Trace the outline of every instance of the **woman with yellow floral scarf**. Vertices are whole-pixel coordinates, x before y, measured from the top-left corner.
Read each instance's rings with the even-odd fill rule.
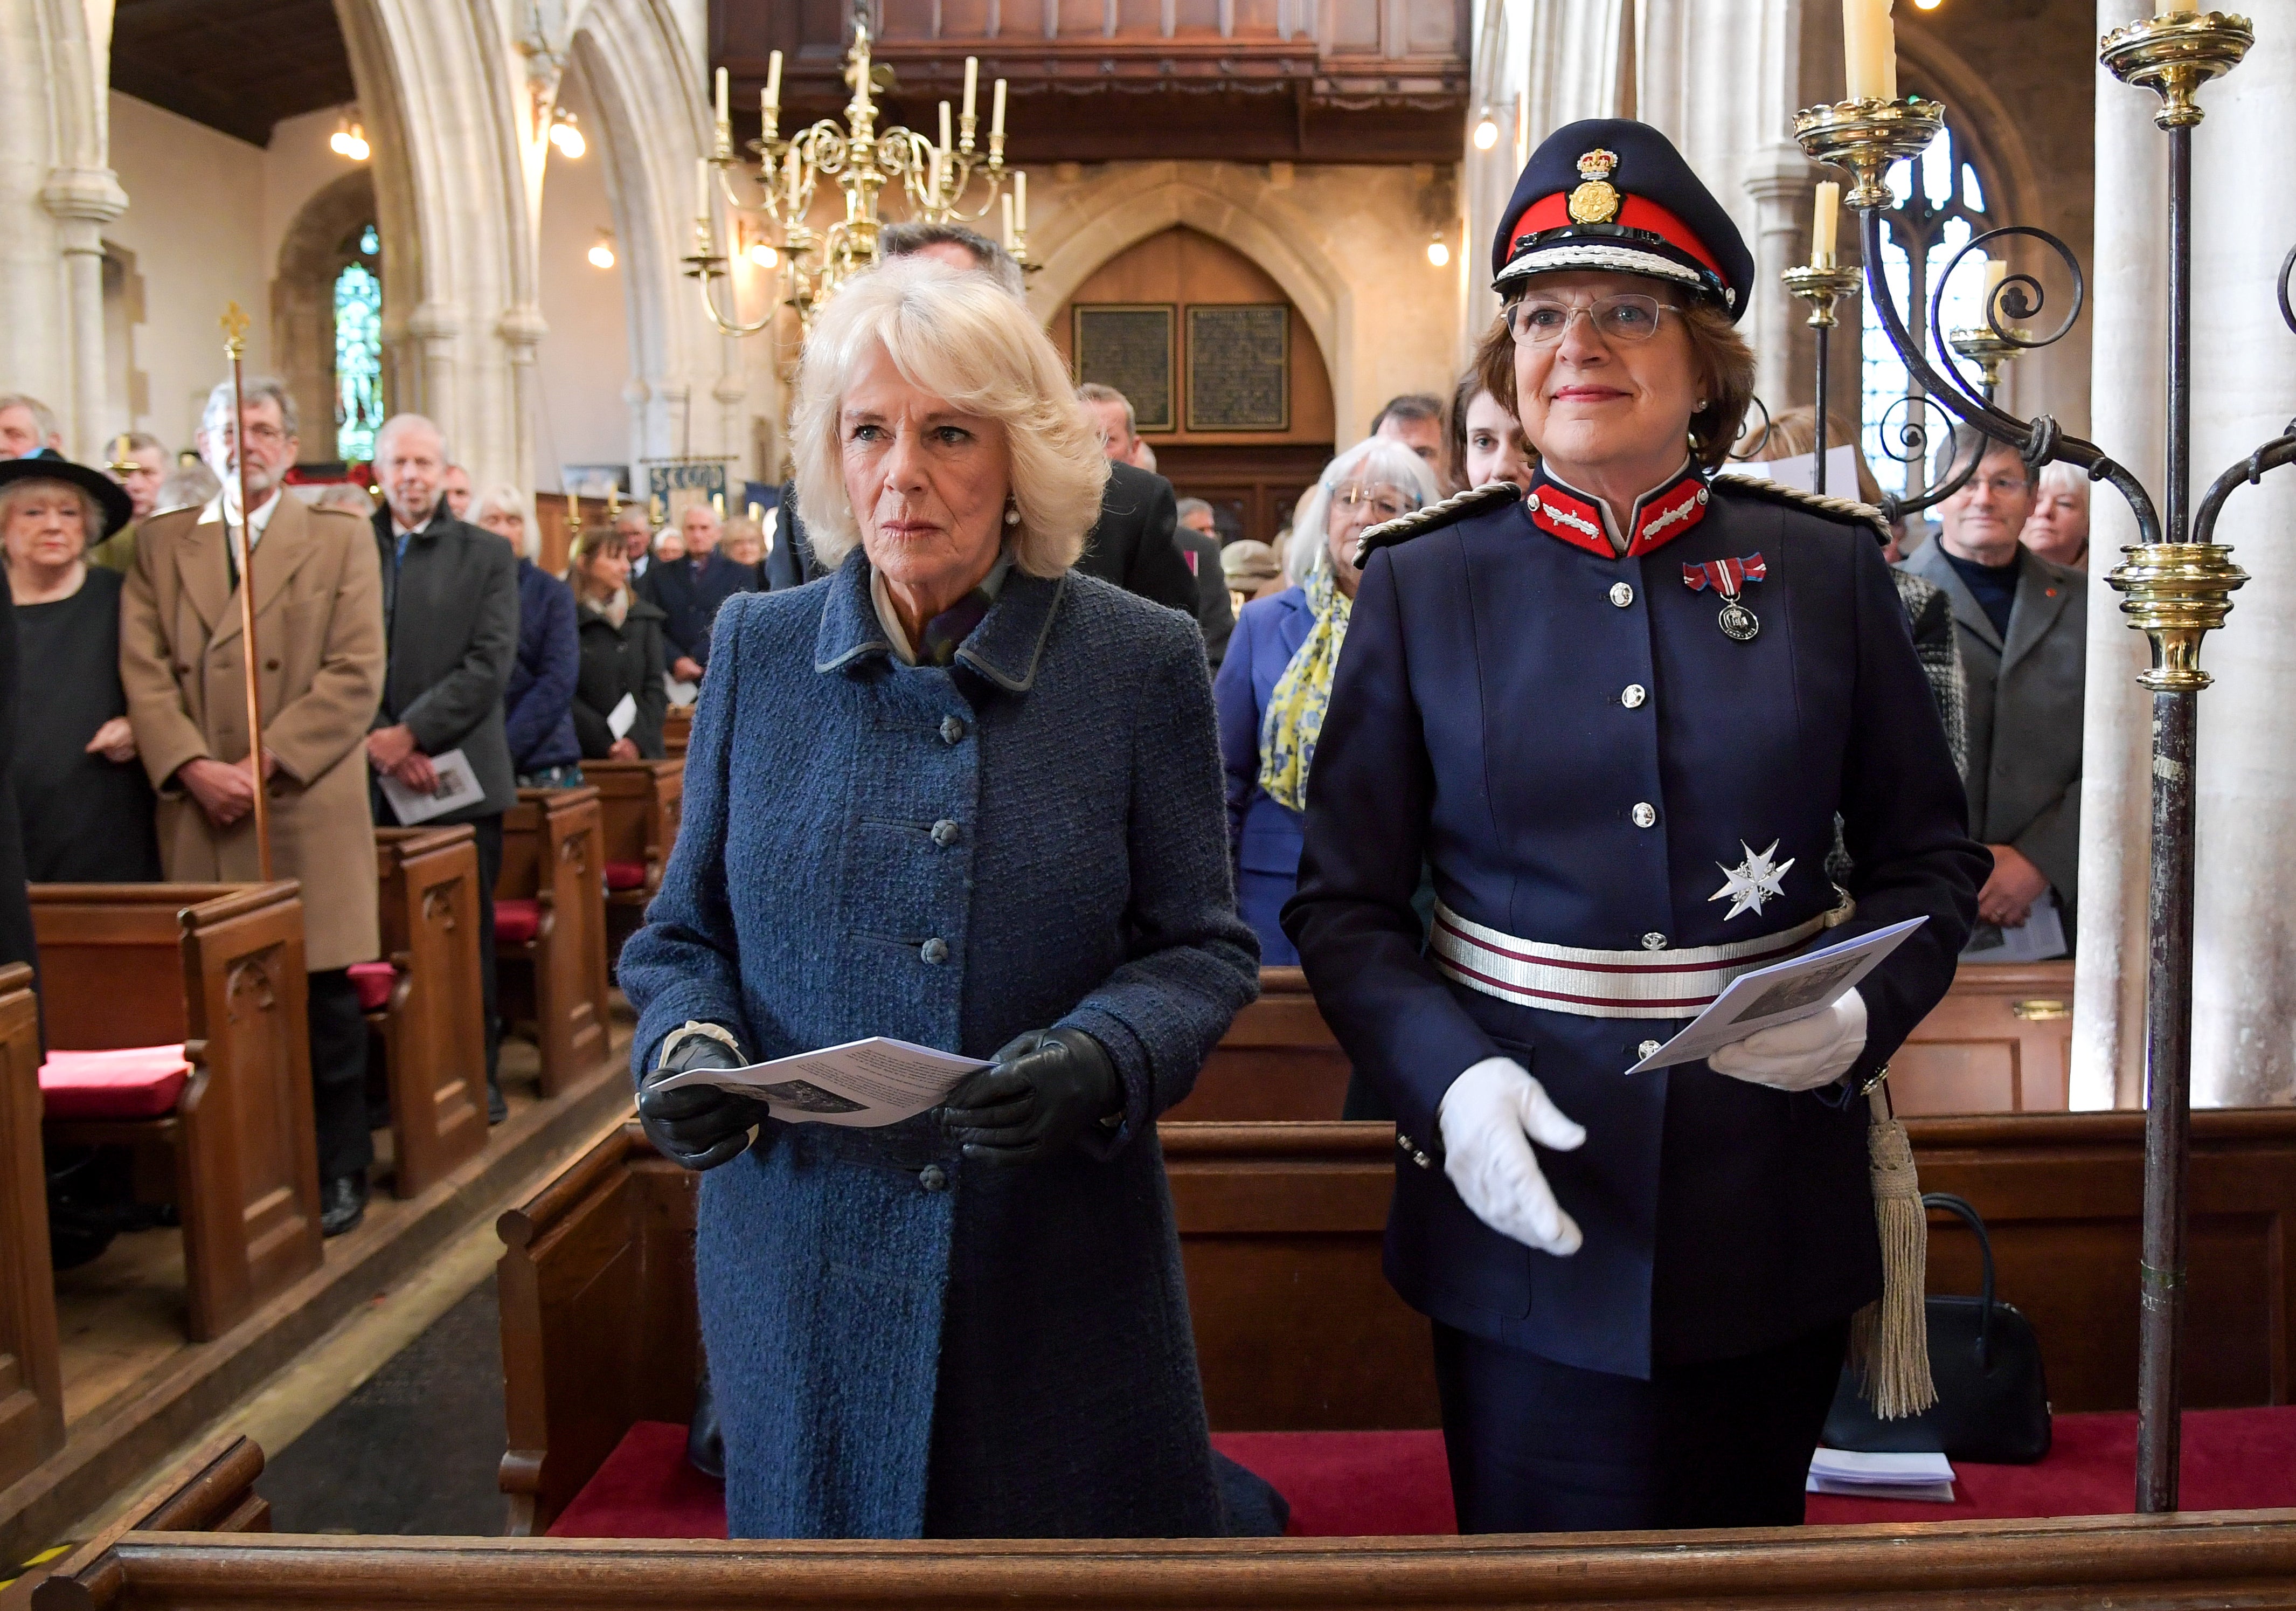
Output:
[[[1301,584],[1242,607],[1216,683],[1231,848],[1234,859],[1240,913],[1259,935],[1264,966],[1297,966],[1298,957],[1278,918],[1295,884],[1310,769],[1359,574],[1349,557],[1360,531],[1436,500],[1440,494],[1431,466],[1400,442],[1371,438],[1339,455],[1326,466],[1294,527],[1292,572]]]

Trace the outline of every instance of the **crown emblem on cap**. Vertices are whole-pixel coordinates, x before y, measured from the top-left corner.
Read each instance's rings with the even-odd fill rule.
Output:
[[[1617,154],[1601,148],[1582,154],[1577,167],[1583,182],[1571,192],[1567,203],[1570,219],[1578,224],[1601,224],[1612,222],[1622,209],[1620,193],[1607,180],[1620,162]]]

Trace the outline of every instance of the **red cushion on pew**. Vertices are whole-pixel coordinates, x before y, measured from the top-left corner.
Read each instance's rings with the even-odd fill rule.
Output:
[[[632,1426],[619,1443],[548,1529],[546,1536],[586,1538],[723,1539],[727,1535],[723,1486],[695,1471],[685,1460],[686,1426],[658,1422],[639,1422]]]
[[[531,942],[537,935],[539,925],[539,908],[537,900],[530,899],[498,899],[495,901],[495,919],[496,937],[498,944],[521,945]]]
[[[608,861],[605,866],[605,887],[610,891],[627,891],[644,888],[647,877],[647,867],[644,862]]]
[[[398,969],[385,960],[351,964],[347,970],[363,1012],[379,1011],[387,1006],[398,978]]]
[[[1950,1505],[1809,1495],[1805,1512],[1809,1523],[1904,1522],[2132,1514],[2134,1509],[2136,1418],[2133,1412],[2062,1415],[2054,1419],[2052,1452],[2032,1467],[1956,1464],[1956,1502]],[[2188,1411],[2183,1418],[2179,1504],[2186,1511],[2296,1507],[2296,1407]]]
[[[123,1120],[160,1118],[173,1112],[191,1069],[181,1044],[168,1046],[86,1051],[52,1051],[42,1065],[39,1079],[46,1118],[58,1120]]]
[[[1218,1451],[1272,1484],[1291,1506],[1289,1536],[1449,1535],[1457,1532],[1443,1434],[1431,1430],[1219,1434],[1210,1440]]]

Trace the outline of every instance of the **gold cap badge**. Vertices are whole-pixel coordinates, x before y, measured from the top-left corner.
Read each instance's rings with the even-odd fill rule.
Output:
[[[1613,222],[1621,210],[1621,197],[1607,178],[1616,168],[1620,158],[1609,150],[1597,149],[1583,154],[1577,166],[1583,183],[1571,192],[1567,204],[1570,216],[1574,222],[1583,224],[1601,224]]]

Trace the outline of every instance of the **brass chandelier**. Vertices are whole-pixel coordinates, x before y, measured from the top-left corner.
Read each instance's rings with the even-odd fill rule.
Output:
[[[779,136],[782,52],[772,52],[761,99],[762,137],[748,144],[753,166],[735,154],[730,127],[727,73],[719,68],[715,78],[715,135],[711,154],[698,160],[694,250],[684,259],[685,276],[697,280],[709,317],[721,333],[745,337],[769,330],[784,306],[795,312],[801,333],[842,283],[878,261],[881,193],[892,185],[906,198],[908,216],[921,221],[979,226],[1001,209],[1002,242],[1026,269],[1027,175],[1007,168],[1004,155],[1006,79],[995,79],[985,156],[977,143],[978,59],[966,57],[962,108],[953,120],[950,103],[940,102],[938,144],[904,127],[878,130],[875,95],[894,82],[890,67],[873,65],[866,0],[855,0],[852,39],[842,76],[852,89],[842,123],[826,118],[783,139]],[[720,200],[759,266],[777,268],[780,295],[757,320],[742,322],[736,308],[721,308],[714,286],[730,273],[717,226]],[[809,221],[816,189],[832,182],[844,196],[844,217],[816,232]],[[745,166],[756,200],[744,201],[733,173]]]

